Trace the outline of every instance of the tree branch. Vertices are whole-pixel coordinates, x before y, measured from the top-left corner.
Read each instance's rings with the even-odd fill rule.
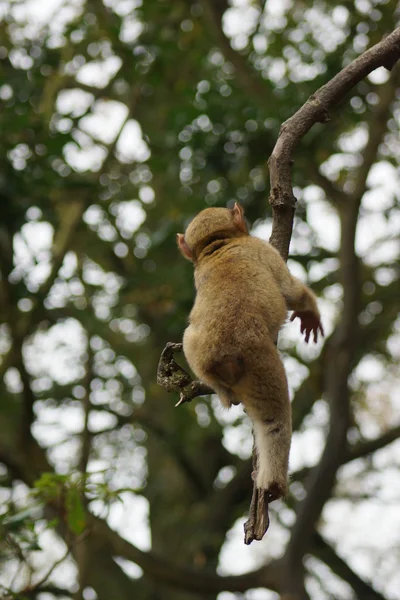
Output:
[[[180,566],[156,555],[152,552],[144,552],[122,538],[103,521],[93,516],[91,522],[92,535],[96,536],[98,543],[109,547],[114,556],[120,556],[137,564],[150,576],[170,585],[179,587],[192,592],[200,592],[204,594],[214,594],[224,591],[232,591],[243,592],[254,587],[265,587],[272,590],[278,590],[280,575],[280,567],[278,561],[242,575],[222,576],[202,570],[194,569],[187,566]]]
[[[353,207],[342,213],[342,241],[340,253],[341,263],[340,276],[344,291],[343,319],[327,351],[337,357],[336,361],[330,361],[327,382],[331,408],[330,428],[325,450],[319,465],[316,469],[305,500],[300,504],[298,516],[286,553],[286,558],[292,572],[287,591],[305,595],[302,563],[301,558],[310,539],[315,522],[333,486],[337,469],[342,463],[349,420],[349,399],[347,380],[353,359],[359,302],[358,261],[354,249],[355,231],[361,197],[353,200]],[[326,122],[329,118],[328,110],[333,106],[359,81],[378,66],[393,66],[400,57],[400,27],[389,36],[359,57],[310,97],[300,110],[282,125],[278,139],[269,161],[271,188],[269,200],[273,210],[273,226],[270,241],[286,261],[288,255],[296,200],[292,191],[291,170],[293,151],[300,140],[317,121]],[[262,522],[267,506],[255,501],[256,488],[253,484],[252,508],[257,507],[259,511],[257,515],[251,515],[249,521]],[[363,171],[365,178],[369,172]]]
[[[400,425],[399,425],[387,431],[378,438],[355,444],[352,448],[348,448],[345,458],[345,464],[359,458],[363,458],[376,451],[392,443],[400,438]]]
[[[273,226],[270,243],[276,247],[284,258],[288,257],[289,247],[296,199],[293,193],[291,179],[291,170],[294,150],[299,142],[315,123],[320,122],[324,123],[329,120],[329,110],[341,100],[347,92],[372,71],[381,66],[391,69],[400,58],[400,27],[387,36],[387,37],[357,58],[314,94],[309,99],[295,114],[282,125],[278,139],[269,161],[271,189],[269,200],[273,210]]]
[[[340,263],[339,276],[343,289],[343,301],[342,318],[326,349],[331,359],[327,361],[326,392],[330,407],[330,424],[325,448],[319,464],[311,473],[307,485],[307,495],[298,508],[298,516],[285,555],[291,575],[287,590],[294,593],[303,583],[303,570],[301,558],[309,546],[315,525],[325,503],[331,493],[335,481],[337,469],[345,461],[345,455],[347,432],[350,422],[350,394],[348,386],[348,379],[353,366],[360,328],[357,317],[360,309],[360,284],[359,261],[354,248],[357,222],[362,196],[351,195],[347,205],[341,205],[341,241],[339,253]],[[387,40],[391,38],[393,43],[397,44],[397,57],[400,57],[400,27],[392,35],[357,59],[316,94],[315,98],[336,80],[345,92],[349,87],[351,74],[355,84],[359,79],[360,73],[365,74],[368,66],[371,70],[379,64],[386,64],[388,57],[393,61],[393,49],[388,49]],[[379,136],[372,135],[365,149],[367,169],[360,169],[356,190],[363,195],[365,189],[365,182],[370,168],[373,163],[372,151],[375,157],[386,127],[378,127]],[[391,101],[386,98],[380,107],[381,115],[386,114]],[[332,89],[327,97],[337,102],[337,94]],[[368,63],[364,57],[370,58]]]
[[[387,599],[358,576],[324,539],[321,535],[315,534],[313,538],[313,544],[312,553],[321,560],[338,576],[349,584],[355,593],[357,598],[364,600],[385,600]]]
[[[400,438],[400,424],[384,433],[379,437],[371,440],[361,441],[352,446],[347,446],[346,453],[342,465],[347,464],[351,461],[366,457],[380,449],[381,449],[392,443]],[[305,467],[295,472],[292,472],[291,476],[294,481],[304,481],[310,473],[314,467]]]

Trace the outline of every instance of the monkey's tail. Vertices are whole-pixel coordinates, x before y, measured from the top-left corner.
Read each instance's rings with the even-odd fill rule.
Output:
[[[258,464],[256,474],[256,483],[258,488],[268,491],[272,498],[274,499],[287,495],[288,482],[288,462],[290,446],[291,430],[286,423],[282,422],[278,424],[274,421],[268,424],[257,419],[253,419],[255,441],[258,458]]]
[[[280,497],[287,494],[287,479],[288,465],[291,437],[291,413],[286,376],[283,365],[276,349],[271,342],[268,352],[266,362],[260,362],[251,370],[246,372],[245,376],[234,391],[239,394],[248,415],[253,423],[255,442],[258,458],[258,466],[256,476],[256,483],[258,488],[266,490],[274,497]]]

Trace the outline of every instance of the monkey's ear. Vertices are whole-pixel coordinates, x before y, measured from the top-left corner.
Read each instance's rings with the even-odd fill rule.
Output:
[[[182,234],[178,233],[176,237],[178,247],[182,254],[185,258],[191,261],[193,261],[193,255],[184,238],[184,234]]]
[[[246,223],[244,217],[244,212],[242,207],[236,202],[232,210],[233,218],[235,224],[238,229],[245,233],[248,233],[248,231]]]

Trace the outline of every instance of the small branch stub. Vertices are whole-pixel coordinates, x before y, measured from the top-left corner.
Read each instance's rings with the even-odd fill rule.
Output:
[[[261,490],[256,487],[255,481],[253,481],[253,488],[248,520],[244,523],[244,543],[249,546],[254,540],[258,541],[262,540],[269,527],[268,492]],[[253,473],[257,472],[258,464],[258,458],[254,444],[252,457],[253,465]]]
[[[189,402],[198,396],[213,394],[214,392],[211,388],[199,381],[193,380],[189,374],[175,361],[174,356],[175,352],[182,352],[182,343],[174,343],[168,342],[161,355],[157,371],[157,383],[169,393],[179,393],[180,397],[176,407],[186,402]]]

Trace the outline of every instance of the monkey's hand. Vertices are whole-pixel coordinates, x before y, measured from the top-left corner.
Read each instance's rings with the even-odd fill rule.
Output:
[[[316,313],[312,311],[294,311],[289,320],[292,321],[296,318],[300,318],[301,322],[300,327],[302,335],[304,332],[305,338],[305,342],[308,343],[310,338],[311,333],[313,333],[313,338],[315,343],[317,342],[318,338],[319,331],[323,337],[324,333],[323,327],[320,320],[320,316]]]

